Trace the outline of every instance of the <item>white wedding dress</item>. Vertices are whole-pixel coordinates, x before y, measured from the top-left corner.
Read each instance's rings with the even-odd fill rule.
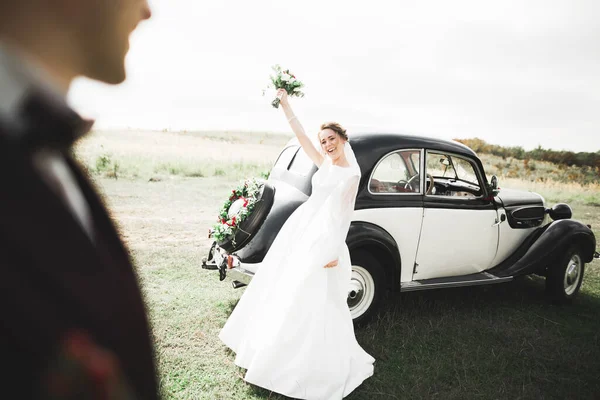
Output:
[[[235,363],[246,370],[245,381],[294,398],[316,400],[342,399],[373,374],[374,359],[361,348],[355,338],[352,319],[347,304],[347,297],[351,274],[350,256],[345,242],[353,211],[360,175],[360,170],[350,146],[347,142],[344,150],[351,167],[344,168],[332,165],[328,156],[312,179],[312,195],[286,221],[246,290],[219,335],[222,341],[236,353]],[[337,258],[340,264],[332,268],[322,268]]]

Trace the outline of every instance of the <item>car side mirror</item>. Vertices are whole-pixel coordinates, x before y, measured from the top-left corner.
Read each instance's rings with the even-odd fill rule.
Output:
[[[491,178],[490,182],[492,190],[493,189],[497,189],[498,187],[498,179],[496,175],[493,175]]]
[[[500,191],[498,185],[498,179],[496,175],[493,175],[490,180],[490,182],[488,185],[488,190],[490,197],[495,197],[499,192]]]

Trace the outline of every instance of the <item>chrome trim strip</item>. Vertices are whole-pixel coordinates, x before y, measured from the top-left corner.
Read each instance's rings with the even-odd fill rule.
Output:
[[[488,284],[493,284],[507,282],[513,280],[512,276],[508,277],[504,277],[500,278],[496,277],[488,279],[466,281],[446,282],[442,283],[424,284],[416,281],[404,283],[401,284],[400,292],[406,292],[431,289],[446,288],[455,287],[472,286],[476,286]]]

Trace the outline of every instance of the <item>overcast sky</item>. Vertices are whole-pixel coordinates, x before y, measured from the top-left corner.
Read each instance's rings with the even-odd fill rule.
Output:
[[[70,100],[83,114],[97,119],[97,128],[121,128],[187,130],[223,129],[284,132],[289,129],[281,110],[274,110],[262,93],[274,63],[289,69],[306,84],[306,98],[293,100],[293,106],[308,132],[316,133],[321,122],[335,120],[354,130],[393,130],[446,138],[479,137],[491,143],[583,151],[600,151],[600,1],[521,1],[326,0],[151,0],[154,16],[134,33],[127,61],[129,80],[120,86],[107,86],[81,79],[72,86]]]

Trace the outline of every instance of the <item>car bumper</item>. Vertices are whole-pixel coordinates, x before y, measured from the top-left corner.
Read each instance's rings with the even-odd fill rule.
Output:
[[[240,265],[233,268],[227,268],[227,259],[228,253],[221,249],[214,243],[209,253],[209,256],[202,261],[202,268],[210,270],[219,270],[220,280],[224,280],[227,275],[233,280],[233,287],[236,288],[242,287],[248,285],[254,275],[254,272],[249,264],[240,263]]]
[[[250,282],[254,275],[250,272],[238,267],[228,270],[228,274],[233,280],[243,284],[247,286]]]

